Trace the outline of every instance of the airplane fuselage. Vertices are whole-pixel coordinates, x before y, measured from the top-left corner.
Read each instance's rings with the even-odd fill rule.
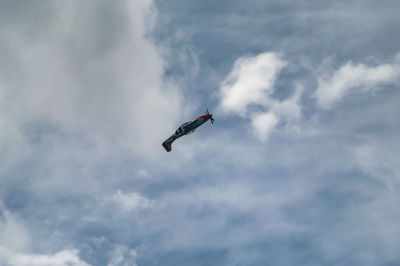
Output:
[[[182,137],[180,136],[186,135],[191,133],[196,129],[203,124],[208,121],[209,118],[204,118],[206,117],[202,116],[193,121],[187,122],[183,124],[175,131],[175,135],[177,135],[177,137]]]
[[[172,136],[171,136],[165,141],[163,143],[164,148],[169,152],[171,149],[171,144],[177,139],[185,135],[193,133],[197,128],[206,122],[210,119],[211,119],[213,123],[212,115],[208,114],[207,114],[197,118],[196,120],[184,123],[178,128]]]

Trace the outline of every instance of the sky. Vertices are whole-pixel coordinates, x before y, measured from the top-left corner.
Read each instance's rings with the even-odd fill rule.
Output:
[[[400,2],[395,0],[307,1],[147,0],[29,1],[0,0],[0,265],[10,266],[167,265],[316,265],[400,265],[400,104],[400,20],[398,13]],[[207,108],[213,114],[216,124],[206,123],[190,136],[185,136],[175,142],[169,154],[160,145],[178,126],[203,114]]]

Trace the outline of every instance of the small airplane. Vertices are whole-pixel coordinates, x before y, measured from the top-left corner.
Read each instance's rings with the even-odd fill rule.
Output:
[[[196,120],[192,121],[186,122],[179,127],[175,132],[175,133],[162,143],[162,145],[168,153],[169,152],[171,151],[171,144],[177,139],[185,135],[191,134],[200,126],[209,120],[213,124],[215,120],[212,118],[212,114],[209,114],[209,112],[207,108],[206,114],[199,117]]]

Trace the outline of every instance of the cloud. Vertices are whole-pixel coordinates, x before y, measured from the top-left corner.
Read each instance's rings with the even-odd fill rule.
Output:
[[[269,99],[268,104],[269,110],[276,115],[282,117],[288,121],[300,119],[302,114],[300,102],[303,90],[304,90],[302,85],[298,84],[294,91],[292,95],[286,99],[282,101],[277,100],[273,99]]]
[[[57,253],[53,255],[31,254],[13,254],[9,260],[9,264],[12,266],[88,266],[91,264],[88,264],[79,258],[78,251],[74,249],[64,250]]]
[[[84,3],[77,1],[37,6],[32,12],[38,13],[39,21],[30,21],[31,17],[21,18],[26,26],[24,30],[8,23],[0,33],[1,38],[7,40],[7,54],[2,63],[4,67],[0,71],[0,99],[1,103],[0,116],[8,118],[0,124],[2,144],[9,143],[9,139],[19,138],[23,144],[24,138],[19,131],[28,123],[36,121],[44,121],[61,130],[61,134],[78,134],[89,139],[95,145],[111,150],[117,145],[130,148],[131,152],[144,157],[155,157],[159,149],[160,141],[174,126],[175,121],[178,120],[181,103],[181,95],[174,83],[163,80],[164,62],[159,54],[158,49],[146,36],[152,29],[156,13],[152,1],[142,0],[134,3],[128,2],[111,3],[90,1]],[[33,36],[25,32],[41,31],[41,35]],[[160,125],[159,129],[155,130],[154,125]],[[39,15],[47,12],[48,16]],[[104,14],[106,20],[99,14]]]
[[[135,192],[128,193],[124,193],[119,190],[118,190],[114,195],[110,197],[110,200],[116,204],[123,210],[128,212],[150,207],[152,203],[149,199]]]
[[[123,245],[115,245],[115,247],[108,253],[109,259],[107,266],[120,266],[124,265],[129,266],[136,266],[137,264],[136,265],[137,252],[133,249],[129,249],[127,246]]]
[[[377,89],[382,85],[396,83],[400,75],[400,65],[396,62],[392,64],[384,64],[373,67],[366,66],[365,64],[355,64],[350,61],[345,64],[327,78],[320,78],[318,82],[318,87],[315,93],[315,96],[320,107],[324,109],[331,109],[334,103],[340,101],[345,95],[354,91],[358,91],[365,92]]]
[[[267,139],[270,133],[275,127],[277,124],[279,120],[278,119],[274,114],[270,113],[264,113],[260,114],[257,114],[252,117],[252,125],[254,129],[256,135],[261,141],[265,142]]]
[[[289,64],[282,60],[281,57],[274,53],[263,53],[253,57],[242,57],[236,60],[234,64],[233,69],[226,79],[222,83],[220,90],[221,94],[220,106],[219,107],[223,112],[237,114],[251,119],[252,126],[256,137],[265,142],[273,129],[277,126],[279,121],[283,119],[289,122],[297,120],[301,117],[301,108],[299,103],[303,89],[302,85],[298,84],[294,92],[290,97],[280,101],[272,96],[275,91],[275,82],[282,68]],[[261,113],[248,107],[253,107],[260,108],[265,111]]]
[[[0,264],[14,266],[88,266],[90,265],[80,259],[78,255],[78,250],[74,249],[69,249],[63,250],[53,255],[37,254],[27,253],[26,251],[32,248],[31,245],[31,238],[29,233],[21,221],[7,209],[2,208],[0,218]]]
[[[29,246],[30,238],[28,233],[20,219],[14,215],[8,210],[4,207],[2,202],[0,202],[0,247],[12,250],[24,250]],[[0,256],[1,259],[1,253]]]
[[[396,159],[397,157],[396,153],[392,151],[389,147],[385,147],[385,143],[380,143],[376,141],[371,141],[361,146],[354,147],[354,156],[358,163],[361,170],[380,181],[384,183],[388,188],[394,188],[398,181],[397,177],[400,176],[400,168],[397,163]]]
[[[263,53],[253,57],[241,57],[235,61],[232,71],[222,83],[221,90],[221,99],[220,108],[226,112],[231,112],[243,115],[246,113],[246,109],[249,105],[254,104],[265,105],[268,99],[268,96],[272,94],[275,80],[280,71],[286,64],[276,53]]]
[[[305,54],[313,65],[334,52],[336,66],[358,61],[365,53],[385,59],[397,42],[383,40],[376,34],[396,29],[397,9],[383,4],[368,6],[369,0],[350,5],[326,3],[315,5],[301,1],[297,4],[249,2],[229,5],[207,1],[190,1],[185,5],[176,5],[176,1],[156,1],[157,5],[169,5],[171,10],[160,10],[159,15],[167,18],[158,24],[168,39],[181,29],[193,35],[186,39],[193,57],[179,58],[185,45],[178,39],[171,50],[162,50],[175,61],[166,61],[159,54],[161,49],[151,40],[164,37],[148,32],[156,16],[152,1],[115,1],[99,0],[32,3],[26,0],[16,1],[5,0],[1,8],[0,53],[2,64],[0,71],[0,150],[2,166],[0,170],[0,196],[9,210],[9,216],[2,214],[0,221],[0,265],[21,264],[28,260],[41,263],[112,265],[263,265],[267,261],[273,265],[374,265],[395,264],[399,259],[397,183],[398,170],[399,94],[397,89],[374,94],[365,105],[357,108],[345,104],[336,112],[322,112],[309,97],[316,87],[315,78],[295,60]],[[282,51],[283,54],[271,53],[286,64],[280,69],[265,66],[253,69],[273,69],[275,77],[253,76],[239,67],[237,75],[224,85],[234,88],[225,96],[241,94],[240,87],[252,92],[230,101],[238,105],[226,105],[225,115],[241,116],[232,123],[221,114],[209,135],[203,127],[194,137],[181,138],[177,152],[166,154],[159,144],[180,119],[182,108],[210,103],[210,93],[226,80],[235,60],[241,58],[256,63],[259,51]],[[355,9],[368,22],[379,22],[381,26],[359,23],[344,28],[355,19],[350,10],[343,17],[336,11]],[[260,141],[273,137],[267,148],[243,133],[247,125]],[[383,173],[393,186],[390,194],[378,177]],[[360,35],[372,39],[370,46],[360,50]],[[302,132],[314,130],[315,134],[285,134],[297,125]],[[175,85],[176,80],[181,81],[184,95],[195,101],[184,101],[180,91]],[[297,14],[310,11],[300,24]],[[253,80],[262,81],[264,85],[247,86]],[[366,18],[371,12],[377,16],[373,21]],[[377,47],[387,50],[376,56]],[[390,10],[395,14],[389,17],[384,10]],[[241,57],[246,52],[256,56]],[[383,154],[382,145],[390,152]],[[323,16],[328,9],[329,19]],[[354,153],[354,146],[362,148]],[[191,73],[191,62],[196,62]],[[222,112],[222,90],[220,106]]]
[[[47,2],[40,5],[31,5],[28,0],[15,4],[11,1],[6,2],[0,13],[9,12],[1,28],[0,39],[8,40],[0,45],[0,55],[3,64],[0,70],[0,147],[2,159],[0,198],[8,208],[12,208],[18,215],[5,211],[0,212],[0,264],[23,265],[85,265],[88,257],[90,263],[99,261],[103,250],[94,255],[84,256],[85,261],[79,258],[78,250],[86,255],[91,251],[84,231],[88,223],[106,220],[100,213],[103,206],[94,206],[93,202],[104,195],[110,195],[124,185],[125,170],[129,172],[129,180],[148,175],[140,161],[150,161],[164,152],[161,146],[162,139],[168,135],[179,118],[182,96],[176,85],[164,77],[165,62],[159,53],[159,49],[149,37],[156,14],[152,0],[110,2],[90,1]],[[110,199],[114,208],[110,211],[120,223],[118,212],[122,211],[128,212],[149,207],[152,201],[137,193],[124,193],[118,190]],[[121,158],[129,162],[129,167],[121,167]]]

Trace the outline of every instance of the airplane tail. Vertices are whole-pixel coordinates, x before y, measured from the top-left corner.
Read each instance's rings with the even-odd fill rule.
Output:
[[[172,144],[175,139],[172,135],[171,137],[167,139],[167,140],[162,143],[162,145],[168,153],[169,152],[172,150],[171,144],[172,146]]]
[[[162,145],[168,153],[169,152],[171,151],[171,142],[164,141],[162,144]]]

